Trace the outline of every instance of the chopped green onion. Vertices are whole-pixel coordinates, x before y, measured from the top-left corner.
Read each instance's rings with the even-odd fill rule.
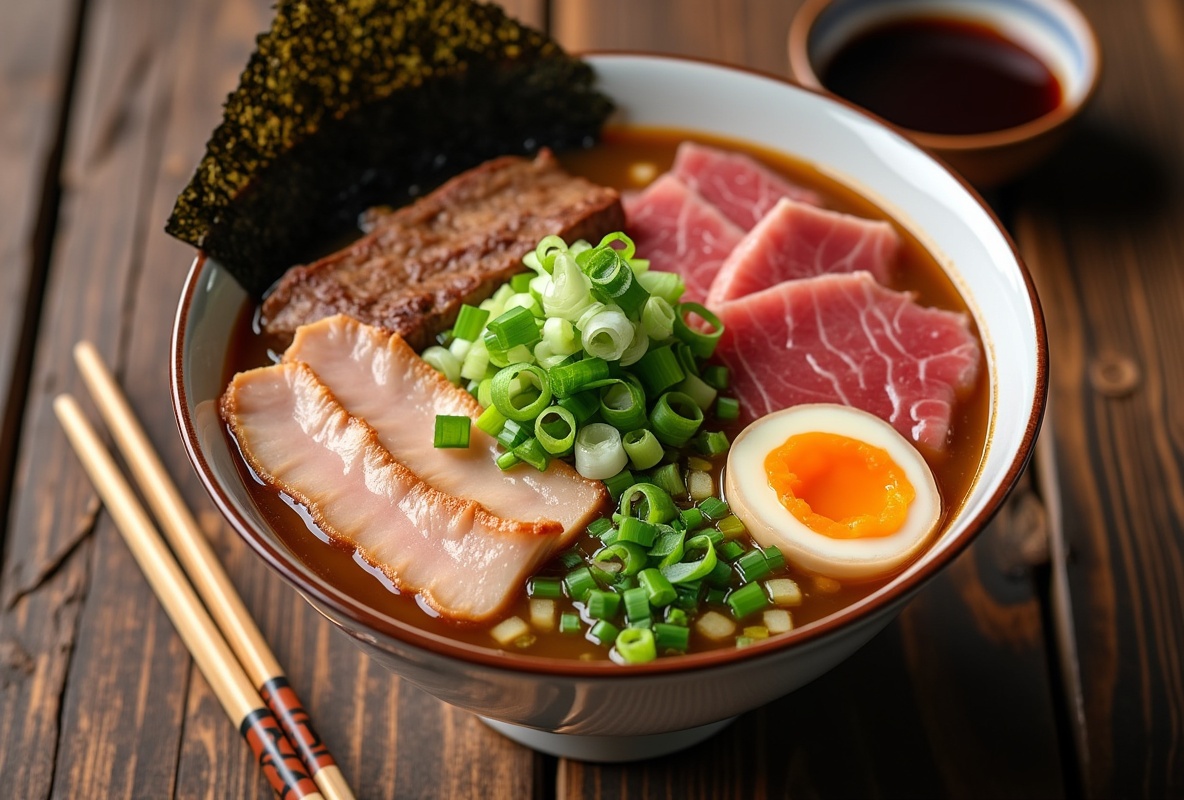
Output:
[[[765,556],[759,549],[753,549],[746,552],[737,559],[736,568],[745,582],[749,583],[767,576],[771,571]]]
[[[637,518],[625,515],[618,524],[618,533],[617,542],[623,542],[634,543],[646,549],[652,546],[658,534],[658,529],[654,525]]]
[[[690,629],[685,624],[681,625],[665,622],[663,623],[655,623],[652,628],[656,647],[661,650],[672,650],[685,652],[689,645]],[[674,611],[681,611],[679,608]]]
[[[685,610],[674,604],[665,607],[664,618],[665,623],[677,626],[685,627],[689,624],[689,619]],[[678,586],[674,591],[678,592]]]
[[[617,627],[607,620],[598,620],[591,628],[588,632],[587,637],[596,644],[607,646],[611,646],[619,636],[620,631]]]
[[[581,621],[579,615],[573,612],[565,612],[561,614],[559,622],[559,632],[563,634],[571,634],[578,633],[581,629]]]
[[[495,437],[505,450],[512,450],[530,438],[530,429],[515,420],[506,420],[499,432],[494,435]]]
[[[644,569],[638,574],[639,586],[646,592],[650,605],[657,607],[663,607],[669,605],[676,599],[677,595],[671,582],[657,569],[651,567]]]
[[[678,362],[677,356],[670,346],[652,348],[637,362],[635,370],[643,385],[648,396],[656,397],[666,390],[682,381],[685,376],[684,371]]]
[[[584,563],[583,555],[578,550],[570,549],[560,554],[559,559],[560,565],[566,569],[573,569]]]
[[[599,537],[613,527],[612,521],[607,517],[598,517],[588,524],[585,531],[590,535],[595,537]]]
[[[696,375],[688,374],[674,389],[688,395],[704,413],[710,410],[717,396],[717,391]]]
[[[529,598],[556,599],[563,597],[563,587],[561,582],[558,578],[552,577],[535,576],[528,581],[527,588],[527,593]]]
[[[585,565],[574,568],[565,576],[564,581],[568,596],[578,601],[582,602],[586,600],[589,593],[599,587],[589,567]]]
[[[745,585],[728,593],[726,601],[736,619],[742,619],[758,611],[762,611],[770,605],[763,586],[759,583],[754,582]]]
[[[615,306],[606,306],[585,322],[580,323],[582,347],[590,355],[613,361],[618,360],[633,340],[634,332],[633,325],[622,310]]]
[[[617,379],[599,389],[600,398],[599,411],[604,421],[624,433],[641,428],[647,423],[645,396],[644,391],[640,385],[630,380]]]
[[[502,430],[507,421],[505,416],[494,406],[490,404],[482,413],[478,418],[475,423],[478,428],[484,432],[492,436],[497,436]]]
[[[586,388],[591,384],[608,379],[610,374],[608,362],[602,358],[590,357],[577,361],[564,362],[553,367],[549,373],[553,394],[559,398],[564,398],[572,395]]]
[[[574,416],[570,411],[560,406],[549,406],[536,417],[534,424],[535,437],[547,453],[554,456],[564,456],[572,451],[578,426]]]
[[[609,249],[616,253],[622,258],[628,261],[633,259],[636,252],[636,246],[632,239],[623,232],[617,231],[605,235],[598,244],[595,249]],[[615,242],[619,242],[624,246],[619,249],[611,247]]]
[[[695,355],[701,358],[709,358],[713,353],[723,332],[724,326],[717,316],[700,304],[688,302],[678,305],[674,328],[675,336],[690,345]],[[687,325],[686,318],[687,314],[695,314],[708,324],[708,331],[701,331]]]
[[[488,311],[468,304],[462,304],[455,324],[453,328],[453,334],[456,339],[473,342],[479,338],[490,316]]]
[[[490,363],[489,353],[483,338],[478,338],[473,343],[463,360],[460,373],[461,377],[467,380],[482,380],[485,376]]]
[[[456,384],[460,381],[462,362],[454,354],[444,347],[433,345],[425,349],[421,355],[423,360],[439,372],[451,383]]]
[[[611,571],[627,575],[636,575],[644,568],[647,562],[647,554],[644,546],[630,541],[620,541],[618,532],[618,538],[614,543],[603,548],[593,556],[593,561],[598,564],[611,564],[619,562],[620,568]]]
[[[499,370],[492,380],[492,400],[499,411],[509,419],[521,422],[530,421],[536,417],[550,404],[552,393],[549,380],[546,373],[536,365],[521,363],[516,363]],[[532,397],[528,389],[532,383],[539,393]],[[518,404],[518,397],[531,398],[522,404]],[[520,380],[521,376],[529,380]],[[516,384],[515,379],[520,379]]]
[[[684,554],[693,554],[700,551],[704,554],[701,558],[691,561],[682,561],[660,569],[661,573],[672,583],[677,584],[701,580],[711,573],[718,561],[715,551],[710,539],[705,535],[698,535],[686,541],[684,548]]]
[[[685,291],[685,283],[681,275],[672,272],[656,271],[649,271],[637,276],[638,282],[650,292],[651,296],[660,297],[673,307],[679,300]]]
[[[718,420],[725,421],[735,421],[739,416],[739,402],[735,398],[727,397],[719,397],[716,402],[716,406],[715,413]]]
[[[467,416],[438,414],[435,418],[434,433],[434,448],[468,448],[470,440],[471,419]]]
[[[664,454],[663,448],[651,431],[645,428],[641,428],[625,433],[622,438],[622,444],[634,468],[641,470],[647,469],[657,464],[662,458]]]
[[[586,259],[578,260],[585,273],[590,278],[592,295],[602,302],[614,304],[628,314],[639,314],[649,296],[648,292],[636,278],[626,259],[612,247],[596,247]]]
[[[625,591],[622,596],[626,620],[630,623],[651,618],[650,605],[646,588],[636,587]]]
[[[671,304],[661,296],[651,296],[646,302],[641,315],[641,324],[647,337],[655,341],[662,342],[669,338],[673,333],[675,313]]]
[[[669,463],[655,469],[651,474],[651,479],[653,483],[673,497],[685,497],[687,489],[681,473],[681,469],[677,463]]]
[[[726,434],[722,431],[701,431],[695,438],[695,446],[698,451],[706,455],[717,455],[726,452],[731,445]]]
[[[703,500],[698,507],[704,516],[712,520],[719,520],[726,516],[730,513],[730,509],[727,503],[720,498],[712,497]]]
[[[501,454],[496,460],[496,465],[503,471],[508,470],[521,463],[521,459],[512,451],[508,451]]]
[[[512,452],[518,459],[529,464],[540,472],[545,471],[551,459],[551,455],[536,437],[530,437],[514,448]]]
[[[618,364],[623,367],[631,366],[641,359],[648,350],[650,345],[650,339],[646,334],[640,322],[632,322],[633,330],[632,340],[621,355]]]
[[[775,572],[784,568],[786,565],[785,557],[779,548],[775,546],[770,546],[763,550],[765,558],[771,572]]]
[[[721,559],[716,564],[712,571],[703,581],[713,587],[726,588],[731,585],[733,577],[733,571],[732,566],[728,562]]]
[[[717,525],[719,532],[728,538],[733,538],[741,535],[745,533],[746,529],[742,521],[732,513],[719,521]]]
[[[678,516],[678,510],[669,494],[659,486],[651,483],[638,483],[622,493],[619,507],[622,515],[627,518],[636,517],[648,523],[668,523]],[[636,511],[634,507],[635,499],[637,503]]]
[[[537,276],[528,272],[517,274],[511,277],[510,284],[515,293],[525,293],[529,291],[530,281]]]
[[[738,542],[734,540],[725,540],[717,549],[718,556],[725,561],[732,562],[745,553],[744,547]]]
[[[656,563],[659,569],[681,561],[684,551],[685,532],[677,530],[668,526],[662,526],[666,529],[661,528],[657,538],[648,553],[649,560]]]
[[[621,443],[620,433],[610,425],[603,423],[591,423],[583,426],[577,434],[574,450],[576,470],[584,477],[595,480],[606,480],[619,472],[627,465],[628,457]]]
[[[534,314],[527,308],[520,306],[513,306],[496,318],[487,323],[486,331],[494,336],[494,342],[486,341],[487,345],[495,343],[499,349],[508,350],[519,345],[530,346],[542,339]]]
[[[622,471],[604,481],[605,486],[614,501],[618,499],[623,491],[635,483],[635,478],[631,472],[627,469],[623,469]]]
[[[701,510],[695,507],[683,509],[680,513],[680,518],[686,527],[687,530],[692,531],[701,527],[704,523],[704,516]]]
[[[654,660],[658,656],[653,632],[646,628],[627,628],[619,633],[615,640],[614,651],[625,663],[632,664],[646,663]]]
[[[693,399],[685,394],[674,391],[669,391],[659,397],[650,413],[650,427],[663,444],[680,447],[686,444],[699,428],[703,421],[703,412]]]
[[[589,592],[585,602],[587,614],[590,618],[599,620],[610,619],[616,615],[620,605],[621,596],[615,592],[595,589]]]
[[[702,377],[704,381],[714,388],[720,391],[726,390],[730,383],[730,373],[727,367],[720,365],[710,365],[703,368],[702,373]]]
[[[559,400],[556,404],[572,412],[578,424],[583,424],[589,421],[597,414],[599,403],[596,392],[591,391],[584,391]]]

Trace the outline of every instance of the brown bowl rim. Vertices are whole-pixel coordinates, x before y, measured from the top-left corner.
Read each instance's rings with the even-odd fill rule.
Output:
[[[1093,69],[1087,76],[1085,91],[1073,102],[1066,101],[1040,117],[1013,127],[972,134],[942,134],[905,127],[879,117],[873,111],[868,113],[926,148],[946,152],[986,151],[1026,142],[1052,131],[1076,117],[1096,93],[1102,71],[1102,51],[1095,31],[1085,14],[1069,0],[1032,0],[1056,10],[1065,16],[1073,18],[1085,36],[1083,44],[1092,54]],[[808,40],[817,18],[837,0],[806,0],[792,18],[789,30],[787,50],[791,73],[796,81],[807,88],[833,95],[823,85],[809,56]],[[940,9],[924,12],[940,17]]]
[[[293,553],[256,534],[221,488],[198,444],[197,429],[190,413],[182,360],[189,312],[207,256],[199,252],[190,269],[180,299],[171,340],[170,384],[173,408],[183,446],[202,483],[217,508],[249,546],[301,594],[370,631],[439,656],[492,669],[573,678],[619,679],[716,669],[773,656],[812,643],[845,626],[868,619],[908,599],[968,547],[1003,504],[1031,458],[1045,410],[1048,388],[1048,348],[1044,317],[1032,277],[1013,240],[978,192],[940,159],[926,154],[953,177],[987,214],[1005,240],[1019,268],[1032,308],[1036,338],[1035,394],[1022,440],[998,487],[975,517],[967,521],[964,532],[921,566],[907,567],[903,574],[858,601],[815,622],[743,648],[730,648],[660,659],[644,664],[623,666],[607,660],[591,662],[530,655],[471,645],[441,637],[382,614],[323,581],[307,581],[302,571],[307,569]],[[587,56],[620,56],[701,64],[762,77],[826,98],[881,124],[875,116],[841,98],[796,83],[782,76],[713,59],[622,50],[597,50],[580,54]]]

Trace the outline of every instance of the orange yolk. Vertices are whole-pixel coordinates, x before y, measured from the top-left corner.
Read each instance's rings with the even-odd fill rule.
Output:
[[[905,522],[909,506],[915,497],[915,489],[903,471],[885,450],[855,439],[832,433],[811,432],[792,436],[767,455],[764,465],[769,484],[787,510],[812,531],[836,539],[883,537],[897,532]]]

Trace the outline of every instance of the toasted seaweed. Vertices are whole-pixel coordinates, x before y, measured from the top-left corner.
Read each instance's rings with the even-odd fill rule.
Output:
[[[558,150],[592,144],[613,107],[610,100],[596,90],[590,65],[565,53],[554,41],[508,17],[499,7],[465,0],[279,0],[270,30],[262,34],[237,86],[225,102],[223,123],[214,131],[191,182],[179,196],[166,227],[168,233],[199,248],[222,263],[250,293],[260,297],[288,266],[305,261],[330,237],[353,225],[362,211],[375,204],[400,205],[467,168],[502,154],[530,154],[545,146]]]

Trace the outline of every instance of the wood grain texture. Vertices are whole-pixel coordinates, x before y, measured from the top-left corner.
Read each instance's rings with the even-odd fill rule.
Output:
[[[1184,795],[1184,566],[1184,421],[1178,400],[1184,375],[1180,308],[1184,308],[1184,154],[1184,12],[1178,3],[1147,0],[1122,7],[1094,0],[1079,3],[1095,25],[1105,54],[1105,75],[1098,94],[1071,142],[1043,169],[1015,189],[1017,240],[1035,275],[1048,318],[1053,372],[1052,402],[1058,486],[1062,498],[1070,607],[1064,608],[1076,637],[1083,716],[1083,785],[1090,797],[1167,797]]]

